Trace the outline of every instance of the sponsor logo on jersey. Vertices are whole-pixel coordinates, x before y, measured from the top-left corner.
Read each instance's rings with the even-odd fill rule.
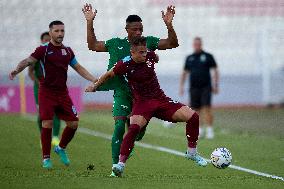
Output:
[[[176,104],[180,102],[177,101],[171,100],[168,102]]]
[[[74,105],[72,105],[72,110],[74,115],[77,115],[77,111]]]
[[[207,61],[206,60],[206,57],[203,53],[200,57],[200,61],[203,62]]]
[[[54,51],[50,51],[46,53],[49,55],[53,53],[53,52]]]
[[[122,47],[118,47],[119,50],[122,50],[124,48]]]

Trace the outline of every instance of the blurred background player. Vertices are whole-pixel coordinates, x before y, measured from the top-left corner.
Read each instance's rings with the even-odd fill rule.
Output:
[[[129,15],[126,20],[126,27],[127,37],[123,38],[113,38],[109,40],[105,41],[98,41],[94,32],[93,22],[97,12],[96,10],[93,11],[91,4],[86,4],[82,9],[83,12],[87,21],[87,37],[88,49],[99,52],[109,52],[110,57],[108,66],[107,70],[109,70],[113,67],[115,63],[125,57],[130,55],[130,43],[133,38],[142,35],[143,31],[143,27],[142,20],[139,16],[135,15]],[[114,90],[113,109],[113,115],[115,122],[114,128],[114,132],[112,138],[112,159],[113,165],[118,164],[120,148],[125,130],[125,124],[127,120],[127,116],[131,113],[132,107],[132,97],[126,81],[120,77],[117,76],[107,82],[98,89],[99,91]],[[168,32],[168,37],[165,39],[160,39],[156,37],[150,36],[146,36],[147,44],[147,48],[153,51],[157,49],[163,50],[168,49],[174,48],[178,46],[178,42],[176,34],[172,24],[172,22],[175,12],[175,6],[168,6],[166,12],[162,11],[162,17],[167,28]],[[139,141],[143,136],[146,130],[141,130],[140,136],[136,137]],[[115,176],[112,172],[111,176]]]
[[[206,129],[206,135],[205,135],[207,139],[214,139],[213,122],[213,117],[211,109],[211,93],[217,94],[219,90],[219,84],[218,86],[219,78],[219,74],[216,62],[215,63],[214,56],[204,51],[202,47],[202,39],[199,37],[195,37],[193,42],[193,46],[194,52],[186,58],[184,69],[181,75],[180,84],[180,88],[179,92],[181,96],[184,94],[184,84],[187,77],[189,74],[190,84],[189,90],[190,96],[190,106],[200,114],[201,122],[205,124],[200,127],[200,137],[204,137],[205,127]],[[210,72],[212,70],[212,77],[213,83],[211,80],[211,76]]]
[[[38,109],[38,100],[39,84],[39,80],[42,74],[41,73],[40,66],[40,62],[38,62],[33,65],[30,65],[29,68],[29,76],[32,81],[34,81],[34,87],[33,85],[34,95],[35,100],[37,111]],[[53,127],[52,145],[56,146],[57,145],[59,144],[59,140],[60,124],[60,120],[55,113],[53,120]],[[45,32],[40,35],[41,44],[43,45],[48,42],[50,41],[50,39],[49,32]],[[39,115],[38,115],[37,119],[37,123],[40,131],[41,133],[42,126],[42,122]]]
[[[50,42],[40,46],[27,58],[23,60],[17,65],[16,69],[11,71],[10,75],[10,79],[14,79],[14,77],[28,66],[33,65],[40,60],[41,72],[39,94],[39,112],[42,123],[41,138],[42,148],[43,168],[50,169],[52,168],[52,164],[50,158],[51,145],[53,121],[54,115],[57,114],[59,118],[66,122],[66,126],[63,132],[59,145],[55,147],[55,152],[59,155],[61,160],[64,165],[69,166],[70,161],[65,151],[67,146],[74,136],[78,126],[78,114],[69,95],[68,89],[66,84],[67,78],[68,64],[82,77],[92,82],[96,82],[96,78],[91,75],[87,70],[78,63],[74,54],[71,48],[67,47],[62,44],[65,32],[64,22],[58,21],[54,21],[49,24],[49,34],[51,38]]]
[[[113,166],[113,171],[118,177],[122,174],[127,160],[134,145],[135,139],[143,127],[146,127],[151,118],[154,117],[167,121],[174,122],[186,122],[186,137],[188,141],[188,148],[186,152],[186,158],[193,160],[197,164],[201,166],[206,166],[207,162],[198,154],[196,149],[199,131],[199,118],[198,114],[187,106],[173,100],[165,95],[163,90],[160,87],[155,71],[155,65],[157,62],[156,54],[152,51],[149,52],[146,47],[146,38],[142,37],[138,37],[131,42],[131,56],[127,56],[122,60],[117,62],[114,67],[105,74],[101,76],[97,82],[89,86],[86,90],[88,92],[94,91],[103,83],[110,78],[114,77],[116,75],[126,76],[133,95],[133,107],[130,119],[130,126],[127,133],[124,138],[121,147],[119,159],[119,163]]]

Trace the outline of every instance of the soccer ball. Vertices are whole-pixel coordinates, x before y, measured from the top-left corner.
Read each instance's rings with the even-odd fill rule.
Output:
[[[227,168],[231,163],[232,161],[232,156],[230,152],[227,148],[217,148],[212,152],[211,157],[211,162],[216,168],[223,169]]]

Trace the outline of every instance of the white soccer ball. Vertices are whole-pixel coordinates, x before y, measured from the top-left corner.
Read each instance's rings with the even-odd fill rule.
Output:
[[[220,148],[217,148],[212,152],[211,157],[211,163],[217,168],[222,169],[226,168],[231,164],[232,160],[232,156],[230,152],[227,148],[223,148],[224,147]]]

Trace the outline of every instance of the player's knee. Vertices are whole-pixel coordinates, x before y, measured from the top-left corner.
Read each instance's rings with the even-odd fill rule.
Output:
[[[53,126],[53,120],[43,120],[42,123],[42,127],[45,128],[52,128]]]
[[[71,122],[66,122],[66,126],[72,128],[73,129],[77,129],[78,127],[78,121],[69,121]]]

